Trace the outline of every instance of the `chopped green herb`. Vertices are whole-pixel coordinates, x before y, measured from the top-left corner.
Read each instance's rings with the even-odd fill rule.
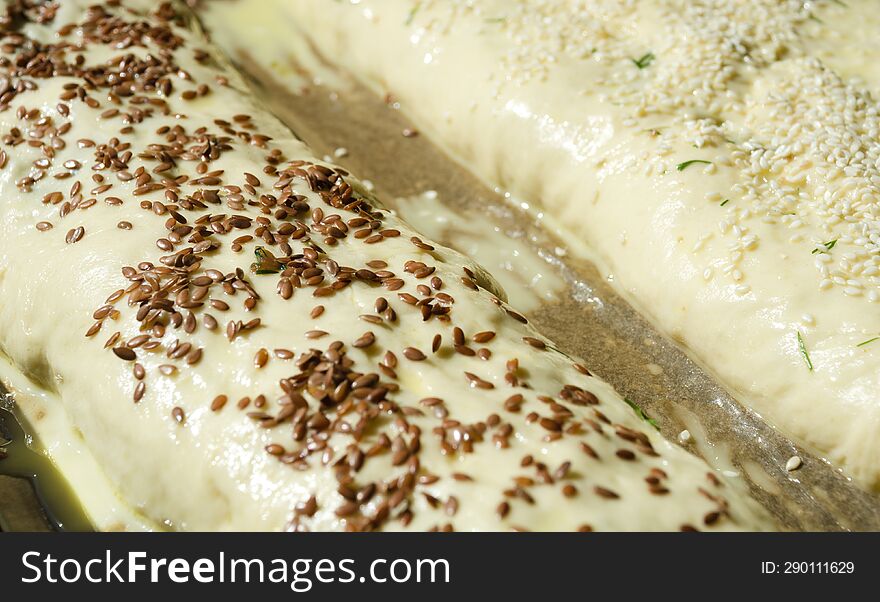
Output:
[[[858,344],[857,347],[860,347],[865,346],[876,341],[880,340],[880,337],[875,337],[870,339],[869,339]]]
[[[656,57],[652,52],[649,52],[644,55],[638,59],[631,59],[634,64],[640,69],[644,69],[648,67],[653,62]]]
[[[720,206],[724,206],[730,202],[730,199],[726,199],[720,203]]]
[[[679,171],[683,171],[688,167],[694,164],[710,164],[713,162],[706,160],[701,160],[697,159],[695,160],[691,160],[683,162],[677,165],[676,168]]]
[[[417,1],[409,12],[405,22],[406,25],[411,25],[416,15],[421,7],[421,1]]]
[[[798,346],[800,351],[810,371],[813,371],[814,368],[812,363],[803,338],[799,330],[797,334]]]
[[[658,430],[660,429],[656,421],[648,416],[639,405],[629,399],[625,397],[624,400],[634,411],[639,418],[648,423]]]
[[[810,254],[825,253],[834,248],[837,243],[839,239],[835,239],[824,243],[820,243],[826,248],[824,250],[819,248],[814,249]]]
[[[283,268],[282,264],[277,260],[271,252],[260,246],[255,249],[254,253],[257,261],[251,265],[251,269],[257,274],[273,274],[281,272]]]
[[[494,17],[490,18],[486,18],[485,21],[487,23],[501,23],[505,22],[507,18],[505,17]]]

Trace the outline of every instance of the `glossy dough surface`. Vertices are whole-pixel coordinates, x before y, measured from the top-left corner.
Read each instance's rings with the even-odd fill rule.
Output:
[[[620,291],[667,333],[676,338],[734,394],[768,420],[869,487],[880,488],[880,134],[878,39],[880,14],[874,1],[632,0],[365,0],[326,3],[313,0],[276,1],[272,27],[292,29],[309,38],[326,60],[344,66],[383,94],[391,93],[416,123],[489,183],[503,187],[542,212],[570,244],[610,273]],[[267,20],[252,9],[245,22],[261,28]],[[283,41],[254,44],[256,52],[270,52]],[[246,3],[230,4],[228,10],[246,12]]]
[[[764,529],[772,525],[744,496],[718,480],[705,463],[664,440],[609,387],[543,339],[500,299],[495,283],[460,255],[430,243],[362,194],[356,180],[323,163],[259,105],[223,59],[189,24],[181,4],[135,1],[92,6],[90,1],[66,0],[60,3],[16,2],[6,4],[0,125],[4,137],[0,174],[0,346],[25,413],[51,450],[72,449],[102,470],[67,473],[99,528],[129,528],[120,511],[97,512],[92,491],[107,488],[148,526],[195,530],[538,529]],[[63,413],[69,432],[51,426]]]

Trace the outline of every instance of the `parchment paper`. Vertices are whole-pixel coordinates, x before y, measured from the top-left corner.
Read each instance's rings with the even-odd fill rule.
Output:
[[[566,289],[559,302],[547,303],[529,313],[529,319],[564,351],[583,358],[592,371],[615,386],[619,392],[642,407],[657,422],[662,433],[674,442],[685,427],[695,436],[685,447],[701,456],[744,487],[775,516],[782,530],[880,530],[880,496],[864,491],[827,462],[796,445],[734,399],[675,342],[662,335],[621,298],[591,264],[570,255],[560,258],[554,250],[566,245],[447,156],[423,136],[404,136],[402,131],[413,128],[392,104],[339,73],[347,82],[343,90],[281,81],[245,53],[229,50],[240,69],[247,74],[268,107],[318,153],[333,156],[335,148],[346,148],[346,154],[333,160],[374,184],[378,197],[394,209],[394,198],[415,196],[426,190],[436,190],[443,202],[464,214],[482,213],[511,236],[527,241],[565,281]],[[795,454],[803,460],[802,468],[789,472],[784,465]]]

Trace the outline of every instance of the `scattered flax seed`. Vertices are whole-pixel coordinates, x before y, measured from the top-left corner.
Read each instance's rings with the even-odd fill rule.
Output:
[[[73,244],[80,241],[84,237],[85,231],[84,227],[78,226],[67,233],[65,240],[68,244]]]
[[[376,337],[371,331],[367,331],[351,344],[354,348],[366,348],[371,346],[375,343]]]
[[[186,356],[185,360],[188,365],[194,365],[198,363],[201,359],[203,352],[202,348],[195,348],[190,351]]]
[[[489,330],[503,314],[524,325],[528,320],[478,285],[481,280],[471,268],[448,265],[429,243],[398,226],[397,218],[360,197],[346,180],[347,171],[285,156],[285,147],[260,132],[262,115],[222,114],[233,93],[222,67],[208,62],[212,53],[191,47],[192,36],[175,13],[175,3],[156,3],[151,12],[129,13],[115,0],[89,8],[83,21],[62,26],[57,42],[32,41],[26,32],[52,22],[54,3],[9,2],[2,49],[6,89],[0,101],[23,125],[5,133],[4,145],[12,149],[19,144],[42,151],[18,186],[24,191],[53,180],[34,200],[46,219],[74,220],[78,211],[120,213],[119,218],[156,226],[139,263],[121,268],[123,283],[88,319],[90,338],[129,316],[136,321],[108,338],[105,347],[130,364],[135,403],[141,402],[152,379],[202,373],[198,364],[222,361],[202,339],[237,341],[261,326],[261,291],[272,291],[272,301],[317,298],[335,312],[354,309],[348,299],[370,294],[362,309],[340,319],[359,317],[372,330],[338,332],[344,340],[318,344],[329,332],[308,329],[304,348],[259,348],[253,356],[253,390],[231,396],[219,393],[210,403],[210,412],[228,412],[266,440],[259,446],[281,466],[296,471],[323,469],[336,483],[339,498],[324,510],[354,532],[425,523],[440,531],[454,531],[453,518],[493,511],[503,521],[526,505],[539,510],[545,501],[575,505],[588,491],[611,501],[620,495],[593,483],[602,481],[596,463],[608,460],[610,470],[634,477],[647,501],[660,504],[668,490],[665,473],[637,462],[655,453],[645,432],[617,425],[615,412],[577,382],[563,381],[548,391],[548,367],[557,365],[531,352],[520,360],[506,355],[521,334],[517,324]],[[400,353],[407,361],[426,361],[428,341],[433,359],[425,366],[450,379],[442,397],[423,397],[413,404],[413,385],[398,378]],[[469,454],[501,454],[492,467],[509,484],[485,500],[473,499],[494,481],[447,470]],[[53,117],[27,107],[26,96],[47,79],[65,77]],[[99,139],[65,139],[74,109],[88,121],[102,117],[115,134]],[[292,501],[291,531],[312,530],[319,507],[316,494],[307,491]],[[728,517],[718,485],[709,480],[715,512],[688,517],[692,524],[708,526]],[[462,307],[450,293],[461,289],[448,270],[454,267],[477,305]],[[578,442],[583,452],[569,462],[555,440]],[[134,243],[132,221],[117,221],[116,235]],[[578,363],[564,374],[579,382],[592,374]],[[537,350],[557,353],[541,339],[525,336],[521,340]],[[89,50],[98,46],[118,58],[95,63]],[[67,231],[67,244],[85,239],[84,226]],[[157,372],[145,369],[145,357],[165,357]],[[379,345],[403,340],[426,348],[396,346],[397,354]],[[460,315],[484,304],[498,315]],[[186,423],[185,410],[175,406],[170,412],[177,425]],[[305,311],[313,322],[325,314],[324,304]],[[19,159],[2,150],[0,168]],[[304,316],[278,316],[299,327]],[[437,482],[451,484],[451,490],[428,491]],[[66,146],[79,151],[75,160],[61,152]],[[207,82],[197,81],[208,68],[216,70]],[[36,225],[38,231],[53,229],[47,220]],[[495,395],[495,384],[512,389]],[[416,512],[434,512],[424,521]],[[457,365],[486,373],[463,372]],[[206,121],[202,109],[216,114]],[[199,108],[197,120],[186,114]],[[318,326],[306,320],[302,330]]]
[[[608,499],[618,499],[620,496],[612,490],[600,486],[596,486],[593,488],[595,493],[601,497]]]
[[[557,432],[562,430],[562,425],[558,422],[554,420],[549,418],[544,417],[539,419],[539,423],[541,427],[548,431]]]
[[[520,409],[524,401],[523,395],[519,394],[514,394],[507,398],[504,403],[504,407],[507,411],[515,413],[520,411]]]
[[[259,369],[265,366],[269,359],[269,352],[264,348],[260,348],[255,355],[254,362],[255,367]]]
[[[494,331],[484,331],[476,334],[472,337],[473,342],[480,344],[483,344],[488,342],[495,338],[496,334]]]
[[[133,361],[137,358],[135,351],[127,347],[114,347],[113,351],[116,356],[125,361]]]
[[[578,363],[574,363],[573,366],[576,370],[582,374],[587,376],[591,376],[591,372],[582,364]]]
[[[426,359],[425,354],[416,348],[412,347],[408,347],[404,349],[403,354],[406,358],[412,361],[422,361]]]
[[[113,347],[118,341],[122,334],[118,331],[113,333],[105,343],[104,348],[107,349]]]
[[[216,412],[220,410],[225,406],[228,401],[228,397],[222,394],[215,397],[212,402],[210,408],[212,411]]]
[[[539,339],[532,337],[523,337],[523,341],[535,348],[541,350],[545,350],[547,346],[544,342]]]
[[[266,446],[265,451],[271,455],[276,456],[280,456],[285,453],[285,449],[282,445],[275,443]]]
[[[494,389],[494,384],[491,383],[482,379],[478,376],[474,374],[469,372],[465,372],[465,377],[472,387],[483,389]]]

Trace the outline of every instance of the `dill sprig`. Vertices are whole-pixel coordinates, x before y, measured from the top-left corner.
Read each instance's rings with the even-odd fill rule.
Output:
[[[625,397],[624,400],[634,411],[639,418],[648,423],[658,430],[660,429],[657,423],[653,418],[649,417],[639,405],[629,399]]]
[[[644,69],[648,67],[654,61],[656,57],[652,52],[648,52],[641,57],[637,59],[631,59],[638,69]]]
[[[797,332],[797,338],[799,350],[804,359],[804,360],[808,367],[809,371],[813,371],[814,367],[809,354],[804,340],[802,335],[800,331]]]
[[[811,253],[812,254],[822,253],[826,253],[834,248],[837,243],[839,239],[835,239],[821,244],[825,249],[818,248],[814,249]]]
[[[693,159],[695,160],[690,160],[679,163],[676,167],[677,171],[682,171],[694,164],[712,164],[712,161],[697,159]]]
[[[406,25],[411,25],[416,15],[421,7],[421,1],[417,1],[409,12],[405,22]]]

